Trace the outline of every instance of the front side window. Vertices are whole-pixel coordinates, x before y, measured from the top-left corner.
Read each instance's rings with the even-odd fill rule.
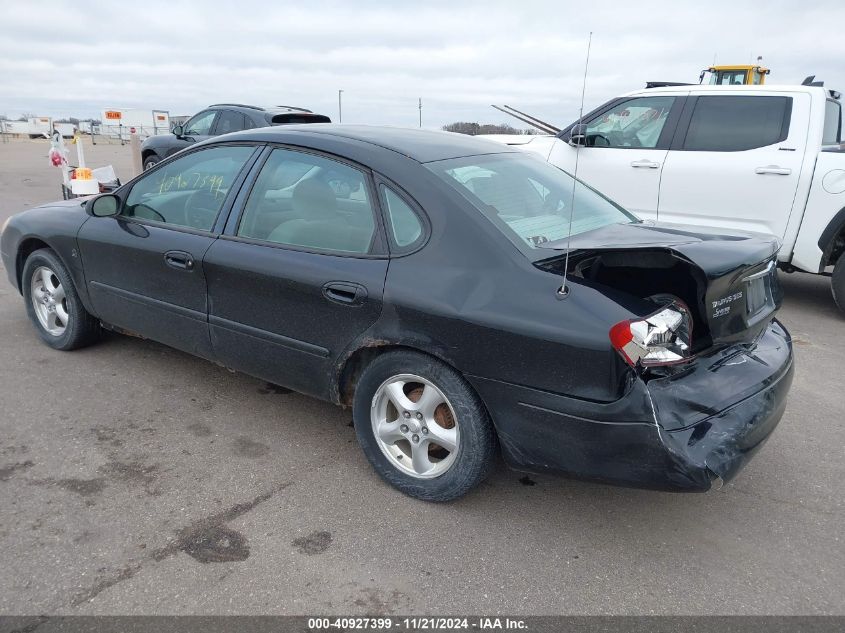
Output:
[[[233,183],[254,150],[251,146],[220,146],[191,153],[150,172],[133,185],[121,212],[123,216],[205,231],[210,231]]]
[[[575,235],[613,224],[638,222],[637,218],[600,195],[582,183],[575,181],[570,175],[542,160],[529,155],[509,153],[492,155],[474,156],[429,163],[425,166],[455,189],[531,258],[543,258],[531,254],[532,250],[551,243],[564,241],[569,234]]]
[[[186,123],[183,134],[189,136],[209,135],[216,113],[215,111],[206,111],[196,115]]]
[[[838,144],[841,140],[841,106],[838,101],[828,100],[826,104],[823,134],[822,144],[827,145]]]
[[[666,123],[675,98],[654,96],[631,99],[616,105],[612,109],[589,122],[587,126],[587,145],[594,147],[627,148],[655,148]]]
[[[703,96],[698,98],[690,122],[683,149],[697,151],[742,151],[766,146],[785,140],[788,135],[792,99],[788,97],[774,96],[740,96]]]
[[[222,110],[219,115],[216,124],[216,134],[220,135],[232,132],[239,131],[244,129],[244,117],[241,113],[229,110]]]
[[[747,74],[747,70],[734,70],[732,71],[716,71],[711,75],[710,82],[711,85],[744,85],[746,80]]]
[[[316,155],[284,149],[275,149],[269,157],[256,180],[245,206],[238,230],[238,236],[296,247],[343,253],[364,254],[369,252],[375,235],[374,211],[368,191],[366,175],[359,170],[343,163]]]

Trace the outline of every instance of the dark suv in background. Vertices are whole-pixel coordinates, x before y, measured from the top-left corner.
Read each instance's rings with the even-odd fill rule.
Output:
[[[303,108],[284,106],[274,106],[266,108],[240,104],[214,104],[196,114],[182,125],[175,125],[172,129],[173,133],[148,137],[141,145],[142,168],[146,170],[165,158],[194,143],[216,136],[232,132],[283,124],[320,123],[331,123],[330,118]]]

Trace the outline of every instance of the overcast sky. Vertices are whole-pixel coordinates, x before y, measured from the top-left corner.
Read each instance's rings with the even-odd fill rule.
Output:
[[[343,122],[417,126],[417,98],[423,99],[423,126],[436,128],[452,121],[516,122],[490,108],[491,103],[511,105],[560,126],[577,118],[588,32],[594,32],[584,108],[589,109],[618,94],[643,87],[645,80],[697,81],[700,69],[713,63],[746,63],[761,55],[772,70],[768,83],[796,83],[814,73],[830,87],[845,90],[845,70],[840,33],[845,23],[845,1],[806,1],[579,2],[515,0],[405,2],[400,0],[217,2],[88,2],[84,0],[3,2],[0,19],[0,112],[15,117],[24,112],[55,116],[97,117],[104,108],[131,107],[169,110],[172,115],[191,114],[213,102],[298,105],[337,118],[337,89],[343,89]]]

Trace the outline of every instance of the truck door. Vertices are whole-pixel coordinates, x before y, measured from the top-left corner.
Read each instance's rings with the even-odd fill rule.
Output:
[[[587,124],[587,145],[578,149],[578,177],[624,207],[645,219],[654,218],[657,210],[661,173],[683,99],[677,96],[648,95],[623,100],[583,121]],[[575,167],[576,148],[568,144],[565,139],[555,144],[549,157],[549,162],[573,174]]]
[[[660,190],[658,213],[660,221],[760,232],[784,237],[795,197],[806,147],[811,100],[809,93],[767,93],[758,94],[716,93],[690,98],[679,123],[678,132],[666,159]]]

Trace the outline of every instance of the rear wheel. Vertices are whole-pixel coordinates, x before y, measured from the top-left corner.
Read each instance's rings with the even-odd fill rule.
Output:
[[[32,253],[26,260],[22,275],[22,292],[25,299],[28,316],[35,326],[42,340],[52,348],[62,350],[70,350],[85,346],[95,341],[100,333],[99,322],[87,312],[81,302],[68,272],[54,252],[48,249],[41,249]]]
[[[415,352],[393,351],[378,357],[363,372],[356,389],[353,408],[354,423],[358,439],[367,457],[380,476],[406,494],[423,500],[447,501],[463,495],[482,481],[488,474],[495,456],[496,437],[487,413],[475,392],[456,371],[432,358]]]
[[[840,310],[845,312],[845,252],[839,258],[835,266],[831,280],[832,293],[835,301]]]

